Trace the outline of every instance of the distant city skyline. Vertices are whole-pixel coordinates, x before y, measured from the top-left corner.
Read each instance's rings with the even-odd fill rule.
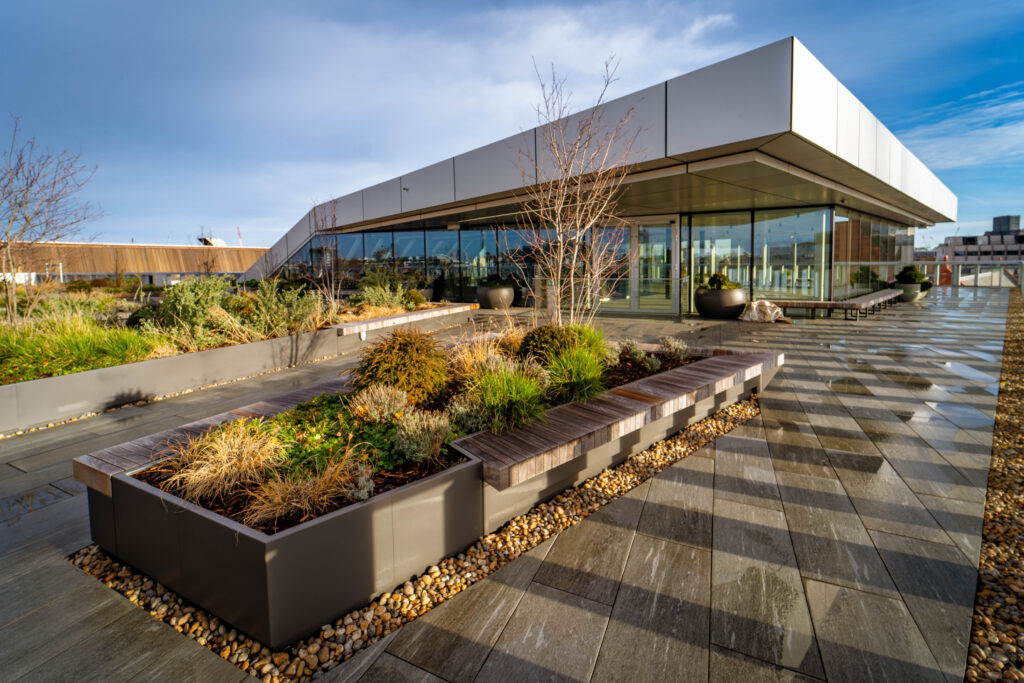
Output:
[[[318,1],[289,5],[259,0],[241,5],[226,1],[156,5],[110,0],[85,4],[60,0],[46,3],[7,3],[0,11],[0,41],[15,58],[0,61],[0,102],[42,146],[77,151],[98,170],[82,196],[101,205],[105,214],[85,231],[104,242],[191,243],[201,234],[251,246],[269,246],[312,205],[507,136],[537,123],[533,107],[540,97],[532,64],[553,64],[569,81],[580,107],[595,97],[602,62],[613,52],[621,64],[611,98],[794,34],[959,197],[959,222],[918,231],[918,247],[935,246],[946,236],[980,234],[990,229],[993,215],[1024,214],[1024,6],[1020,2],[962,3],[721,3],[589,2],[549,3],[365,3],[353,6]],[[3,120],[0,131],[7,139],[11,121]]]

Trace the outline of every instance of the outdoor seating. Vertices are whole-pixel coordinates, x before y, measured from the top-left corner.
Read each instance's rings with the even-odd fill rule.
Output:
[[[862,312],[866,315],[893,305],[901,296],[901,290],[888,288],[871,293],[840,301],[783,300],[771,300],[772,303],[781,308],[785,314],[786,308],[805,308],[811,310],[828,310],[830,317],[833,310],[844,310],[844,319],[850,319],[850,313],[854,313],[853,320],[859,320]]]

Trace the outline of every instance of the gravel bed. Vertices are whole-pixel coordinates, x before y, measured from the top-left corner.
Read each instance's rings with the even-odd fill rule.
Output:
[[[1002,361],[1002,373],[995,420],[992,454],[985,511],[978,583],[965,679],[969,681],[1024,680],[1024,615],[1020,606],[1024,601],[1024,563],[1022,559],[1022,541],[1024,534],[1024,417],[1024,304],[1019,290],[1013,289],[1010,296]]]
[[[756,397],[730,406],[627,460],[616,468],[605,471],[518,516],[497,532],[481,538],[462,554],[444,560],[389,592],[383,594],[362,609],[353,611],[331,624],[324,625],[319,633],[280,651],[272,651],[146,576],[91,545],[69,556],[70,561],[154,616],[264,682],[305,681],[334,666],[510,562],[548,538],[572,526],[662,470],[760,413]]]

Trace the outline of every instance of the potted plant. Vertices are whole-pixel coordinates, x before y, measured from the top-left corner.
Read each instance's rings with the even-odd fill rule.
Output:
[[[724,273],[717,273],[710,276],[706,283],[701,279],[695,293],[695,305],[698,312],[702,317],[717,319],[736,319],[742,314],[746,306],[747,298],[746,291],[739,284],[732,282]]]
[[[514,287],[495,274],[491,274],[481,280],[476,289],[476,296],[481,308],[488,309],[507,309],[511,307],[515,292]]]
[[[920,299],[933,285],[922,272],[913,264],[908,264],[897,274],[896,279],[895,286],[903,291],[900,300],[904,302],[911,302]]]

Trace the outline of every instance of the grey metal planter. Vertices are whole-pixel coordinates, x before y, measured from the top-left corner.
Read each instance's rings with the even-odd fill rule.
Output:
[[[716,290],[712,289],[698,288],[695,293],[695,305],[698,312],[702,317],[716,319],[736,319],[742,314],[746,306],[747,300],[746,290],[741,288]]]
[[[507,309],[511,307],[515,292],[513,286],[477,286],[476,293],[477,300],[483,309]]]
[[[101,519],[112,511],[113,539],[95,539],[108,551],[275,650],[308,635],[352,609],[368,603],[375,594],[389,590],[430,565],[465,549],[483,534],[481,462],[469,454],[465,463],[270,536],[161,491],[125,473],[111,477],[111,498],[89,496],[90,516]]]
[[[921,298],[923,294],[921,291],[921,283],[896,283],[896,287],[902,291],[900,299],[903,302],[912,302]]]

